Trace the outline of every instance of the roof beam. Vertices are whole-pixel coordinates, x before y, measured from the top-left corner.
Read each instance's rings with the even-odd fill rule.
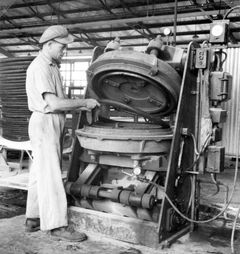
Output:
[[[123,19],[125,18],[110,20],[98,20],[86,22],[78,18],[71,18],[67,20],[59,20],[59,24],[66,25],[70,28],[78,28],[87,29],[95,26],[97,21],[98,26],[102,26],[119,25],[123,25],[127,23],[134,24],[138,22],[144,22],[159,21],[166,22],[166,20],[173,20],[173,14],[169,15],[160,15],[144,17],[133,18],[129,18]],[[33,22],[31,23],[27,22],[21,24],[22,28],[21,27],[21,32],[28,32],[39,31],[39,28],[45,28],[54,23],[51,21],[44,21],[46,22],[38,23],[34,24]],[[202,12],[191,12],[189,13],[179,13],[178,15],[178,19],[185,18],[187,18],[199,16],[203,16]],[[5,31],[3,30],[7,30],[9,32],[18,33],[20,29],[12,29],[10,28],[4,29],[4,26],[0,33]],[[216,15],[217,11],[206,11],[205,14],[208,15]]]
[[[34,10],[34,8],[28,4],[27,7],[34,15],[36,17],[43,21],[45,21],[45,19],[41,16],[43,15],[39,15],[41,14],[36,10]],[[25,2],[26,4],[25,0],[23,0]]]
[[[153,38],[150,30],[146,28],[146,25],[145,28],[142,22],[138,22],[138,24],[134,25],[133,25],[126,23],[126,25],[130,27],[134,30],[142,35],[146,38],[148,39],[152,39]],[[112,12],[111,8],[106,4],[107,3],[102,1],[104,0],[98,0],[106,11],[111,14],[115,17],[117,17],[117,15],[116,14]],[[123,4],[125,9],[125,4],[122,0],[120,1],[122,6],[123,6]],[[148,33],[147,33],[143,30],[147,30]],[[132,10],[131,13],[132,14],[133,14]],[[129,11],[129,6],[128,9]]]
[[[198,9],[202,11],[204,15],[206,15],[206,18],[207,16],[209,20],[213,21],[213,19],[211,15],[207,15],[206,14],[204,8],[203,8],[198,4],[196,0],[189,0],[192,4],[196,6]]]
[[[0,3],[0,17],[6,14],[8,10],[16,1],[17,0],[1,0]]]
[[[35,33],[20,33],[17,35],[19,39],[22,38],[27,38],[29,37],[36,41],[37,40],[33,37],[37,37],[41,36],[41,33],[39,32]],[[112,28],[105,28],[97,29],[93,28],[88,30],[89,33],[109,32],[113,31],[112,30]],[[172,22],[164,23],[166,22],[162,23],[151,24],[151,28],[160,28],[171,26],[172,26]],[[193,25],[195,24],[193,20],[189,21],[186,21],[178,22],[178,26],[183,25],[181,26],[189,25]],[[71,28],[73,29],[69,29],[69,30],[72,34],[85,33],[85,30],[80,30],[77,28]],[[5,34],[1,35],[0,33],[0,39],[6,39],[13,38],[13,35],[11,34]],[[123,26],[123,27],[114,28],[114,31],[130,30],[133,28]],[[201,24],[209,24],[209,21],[207,20],[198,20],[198,23]],[[234,21],[240,21],[240,17],[234,17],[230,19]],[[12,45],[17,45],[17,43],[13,43]],[[192,31],[194,33],[195,31],[196,30]],[[14,37],[16,37],[15,34]],[[159,30],[160,33],[160,29]]]
[[[0,17],[6,14],[8,10],[11,6],[12,5],[14,4],[15,0],[3,0],[1,1],[0,2]],[[14,54],[0,47],[0,53],[8,57],[14,57]]]
[[[78,51],[91,50],[95,48],[92,46],[86,46],[84,47],[80,47],[68,48],[68,51]],[[131,47],[146,46],[149,44],[144,42],[142,43],[138,43],[126,44],[122,44],[121,47]],[[28,50],[24,49],[22,50],[10,50],[10,52],[15,53],[30,53],[39,52],[35,49],[32,49]],[[176,45],[185,45],[189,44],[192,40],[180,40],[182,41],[177,40]],[[201,42],[203,41],[198,39],[197,41]]]
[[[106,4],[106,0],[104,3],[102,0],[98,0],[98,1],[107,12],[115,16],[116,16],[112,11],[110,7]]]
[[[111,27],[107,27],[105,28],[91,28],[87,30],[89,35],[90,34],[105,32],[110,32],[114,29]],[[22,38],[26,38],[30,37],[35,41],[37,40],[33,37],[38,37],[42,35],[39,31],[35,33],[18,33],[17,35],[19,39]],[[167,22],[163,21],[165,22],[159,23],[149,24],[149,28],[161,28],[168,27],[173,25],[173,22]],[[192,20],[186,21],[178,21],[178,26],[194,25],[195,24],[195,20],[193,18]],[[79,27],[75,28],[74,27],[68,30],[73,34],[77,34],[81,33],[85,34],[86,33],[85,29],[79,29]],[[115,27],[114,30],[115,32],[120,31],[132,30],[132,28],[130,27],[125,26]],[[0,32],[0,39],[6,39],[13,38],[13,34],[2,34],[2,36]],[[198,19],[198,24],[209,24],[209,20],[205,19],[201,20]],[[240,20],[240,16],[236,16],[229,19],[233,22],[239,22]],[[17,45],[17,43],[14,43],[10,45]],[[159,29],[159,33],[161,30]],[[92,38],[93,40],[96,38]],[[195,32],[195,29],[194,31],[191,32]],[[21,44],[22,43],[18,44],[21,45]]]
[[[123,10],[126,9],[134,16],[137,16],[131,9],[124,1],[125,0],[119,0],[121,5],[123,8]]]
[[[142,22],[138,22],[138,23],[134,25],[128,24],[127,25],[134,30],[140,34],[144,37],[148,39],[153,39],[154,37],[154,35],[149,28],[150,27],[148,27],[144,24]],[[146,32],[147,30],[147,34]]]
[[[78,39],[73,41],[76,42],[87,42],[85,43],[95,46],[93,47],[98,46],[102,46],[100,45],[96,42],[96,38],[89,38],[91,37],[87,34],[82,32],[80,32],[80,37],[74,34],[71,34],[76,38]],[[83,33],[87,38],[87,39],[82,36]]]
[[[15,56],[13,52],[8,51],[0,47],[0,53],[8,57],[14,57]]]
[[[11,8],[12,9],[23,8],[28,7],[29,3],[16,3],[12,5]],[[38,1],[33,1],[31,2],[31,6],[36,6],[47,5],[47,4],[46,0],[42,0]],[[71,0],[51,0],[52,3],[67,2],[73,1]]]
[[[124,45],[124,41],[126,40],[133,39],[131,40],[144,38],[140,35],[136,35],[134,36],[123,36],[120,38],[123,44],[120,45],[123,46],[136,46],[136,44],[134,42],[126,45]],[[36,49],[32,49],[16,50],[9,50],[10,53],[17,53],[24,52],[28,53],[29,52],[36,52],[38,51],[37,47]],[[82,50],[91,49],[95,46],[82,46],[78,47],[71,47],[67,50],[73,51],[74,50]],[[177,36],[185,36],[192,37],[190,36],[194,35],[195,31],[187,31],[183,32],[177,32]],[[182,39],[182,40],[177,39],[177,45],[183,45],[190,42],[191,40],[192,39],[186,40]],[[96,38],[96,41],[108,41],[114,39],[113,37],[105,37],[101,38]],[[202,31],[197,31],[198,34],[208,36],[209,34],[209,30],[200,30]],[[230,30],[233,32],[240,32],[240,28],[235,28]],[[138,46],[143,46],[147,44],[146,41],[142,41],[144,42],[138,44]],[[10,45],[4,44],[0,44],[0,48],[2,46],[12,46]],[[199,37],[198,41],[202,43],[203,39],[200,39]],[[204,40],[207,39],[207,37],[206,36]],[[79,41],[81,40],[80,38]]]
[[[161,2],[161,4],[155,4],[155,6],[154,10],[150,9],[148,12],[149,16],[152,15],[160,15],[158,14],[173,12],[174,5],[169,0],[169,4],[165,4]],[[73,14],[80,13],[78,14],[89,12],[94,12],[99,11],[99,7],[95,8],[79,8],[67,10],[61,10],[61,14],[65,15],[66,14]],[[179,1],[178,6],[178,12],[188,11],[197,11],[198,7],[195,5],[189,5],[189,1]],[[130,9],[130,7],[135,8],[135,9],[141,7],[141,12],[139,8],[138,11],[138,15],[136,15],[140,17],[142,16],[146,16],[146,9],[149,8],[149,3],[148,5],[146,4],[128,3],[128,9]],[[230,7],[228,6],[225,0],[224,4],[221,2],[211,4],[212,8],[212,10],[220,11],[221,10],[225,11]],[[12,16],[8,18],[15,19],[22,19],[33,18],[36,16],[34,15],[15,15],[17,16]],[[46,12],[40,15],[43,17],[52,16],[52,12]],[[118,18],[120,14],[119,10],[123,10],[125,9],[121,6],[118,7],[114,7],[114,9],[118,10]],[[136,16],[132,10],[131,14],[130,11],[128,17],[133,16],[131,17],[136,17]],[[202,8],[206,8],[210,9],[209,4],[205,4]],[[123,11],[122,15],[126,17],[126,13],[127,12]],[[45,2],[46,6],[50,0],[46,0]],[[30,6],[34,6],[34,2],[32,2]],[[53,7],[53,0],[51,0],[51,4]],[[4,20],[3,16],[0,20]],[[112,13],[110,13],[112,17],[112,15],[113,11]],[[108,9],[109,11],[109,6]]]
[[[61,10],[53,6],[52,1],[48,0],[46,0],[47,2],[47,6],[48,4],[58,17],[59,19],[60,16],[64,18],[66,18],[66,17]]]
[[[122,36],[120,37],[121,41],[128,40],[142,39],[145,38],[141,35],[131,35],[127,36]],[[114,37],[112,36],[107,36],[109,37],[94,38],[95,41],[98,46],[97,42],[106,41],[110,41],[114,39]],[[177,32],[176,36],[190,36],[194,35],[195,31],[186,31],[182,32]],[[209,35],[209,30],[200,30],[202,31],[197,31],[198,34],[205,35]],[[9,44],[0,44],[0,46],[14,46],[17,44],[11,44],[7,43]],[[76,36],[77,40],[76,38],[75,42],[81,42],[82,40],[83,39]],[[239,31],[239,29],[235,29],[235,31]],[[156,36],[159,34],[154,34],[152,35]],[[162,35],[164,34],[160,33],[158,33]],[[26,44],[21,44],[24,45],[28,45]],[[95,46],[94,44],[93,46]]]

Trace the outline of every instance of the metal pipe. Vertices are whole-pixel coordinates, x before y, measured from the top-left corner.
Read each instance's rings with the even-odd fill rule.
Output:
[[[137,195],[134,191],[123,189],[109,189],[104,187],[84,184],[82,185],[76,182],[66,182],[65,187],[66,193],[74,196],[78,198],[84,198],[97,199],[101,198],[110,199],[111,201],[121,203],[126,205],[145,208],[150,209],[152,208],[155,202],[155,198],[153,195],[149,194],[146,193],[141,195]]]

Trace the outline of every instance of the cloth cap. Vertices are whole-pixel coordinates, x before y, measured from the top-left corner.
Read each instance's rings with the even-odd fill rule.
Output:
[[[70,34],[69,34],[68,30],[64,27],[60,25],[54,25],[49,27],[43,32],[43,33],[39,40],[39,43],[42,44],[46,42],[54,39],[56,41],[63,44],[68,44],[73,42],[74,40],[72,35]]]

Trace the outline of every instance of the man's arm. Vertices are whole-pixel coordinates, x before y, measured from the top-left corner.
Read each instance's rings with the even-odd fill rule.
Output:
[[[43,96],[44,99],[48,105],[49,108],[51,112],[53,112],[66,111],[79,109],[80,110],[91,110],[97,106],[101,106],[100,105],[95,99],[70,99],[60,98],[55,95],[56,94],[48,93],[44,93]]]

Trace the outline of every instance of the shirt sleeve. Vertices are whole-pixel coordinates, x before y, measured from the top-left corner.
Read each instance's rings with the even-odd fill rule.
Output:
[[[41,67],[34,71],[33,78],[34,76],[34,84],[36,84],[36,88],[38,92],[42,95],[45,93],[51,93],[56,94],[56,87],[55,89],[54,79],[50,69],[51,67],[50,65],[49,68],[43,68]]]

